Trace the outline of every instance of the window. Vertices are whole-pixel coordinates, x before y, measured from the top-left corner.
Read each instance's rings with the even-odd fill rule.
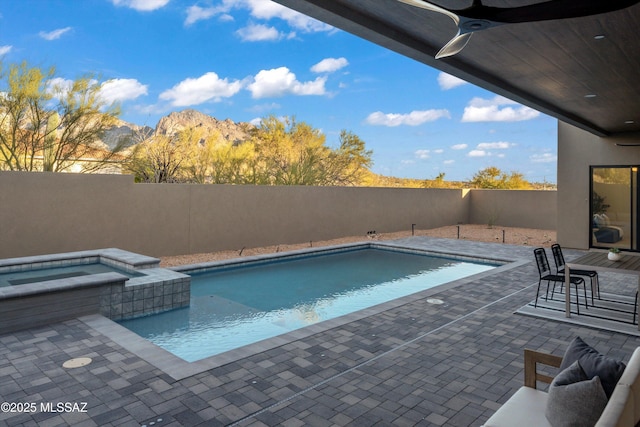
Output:
[[[637,251],[637,239],[636,233],[638,229],[638,205],[637,166],[592,166],[590,187],[591,197],[590,211],[591,227],[590,246],[601,248],[617,247],[621,249]]]

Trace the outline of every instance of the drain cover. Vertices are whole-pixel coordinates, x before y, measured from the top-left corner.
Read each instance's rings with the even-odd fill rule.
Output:
[[[426,303],[438,305],[444,304],[444,301],[439,299],[431,298],[430,298],[426,300],[428,302]]]
[[[82,367],[87,365],[91,363],[93,359],[86,357],[82,357],[80,358],[76,358],[68,360],[62,364],[63,367],[68,369]]]

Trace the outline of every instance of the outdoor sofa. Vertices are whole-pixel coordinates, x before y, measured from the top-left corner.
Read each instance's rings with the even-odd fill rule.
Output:
[[[599,354],[578,337],[570,345],[563,357],[552,355],[531,350],[525,350],[524,360],[525,370],[525,384],[483,425],[487,427],[511,427],[516,426],[557,427],[561,426],[634,427],[640,422],[640,346],[635,350],[627,366],[623,363]],[[546,374],[544,369],[540,373],[537,368],[538,364],[559,368],[563,368],[554,378]],[[537,389],[537,381],[550,384],[547,392]],[[593,369],[600,370],[599,376],[593,377]],[[581,371],[584,376],[574,374]]]
[[[624,237],[624,233],[621,227],[614,226],[609,218],[604,214],[599,215],[594,215],[592,222],[592,228],[594,243],[615,243],[619,241]]]

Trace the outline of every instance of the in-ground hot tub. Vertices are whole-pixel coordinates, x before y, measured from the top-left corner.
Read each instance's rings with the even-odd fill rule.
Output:
[[[106,249],[7,259],[0,260],[0,334],[85,315],[99,313],[114,320],[132,318],[187,306],[190,299],[190,276],[159,267],[159,259],[114,248]]]

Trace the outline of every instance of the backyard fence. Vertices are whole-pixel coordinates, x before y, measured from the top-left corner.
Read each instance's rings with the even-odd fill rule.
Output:
[[[384,233],[470,223],[489,224],[493,221],[507,227],[525,227],[555,230],[556,224],[556,192],[524,191],[286,186],[252,186],[173,184],[135,184],[132,176],[10,172],[0,172],[0,258],[4,258],[113,247],[152,256],[177,255],[326,240],[347,236],[364,236],[372,230]]]

